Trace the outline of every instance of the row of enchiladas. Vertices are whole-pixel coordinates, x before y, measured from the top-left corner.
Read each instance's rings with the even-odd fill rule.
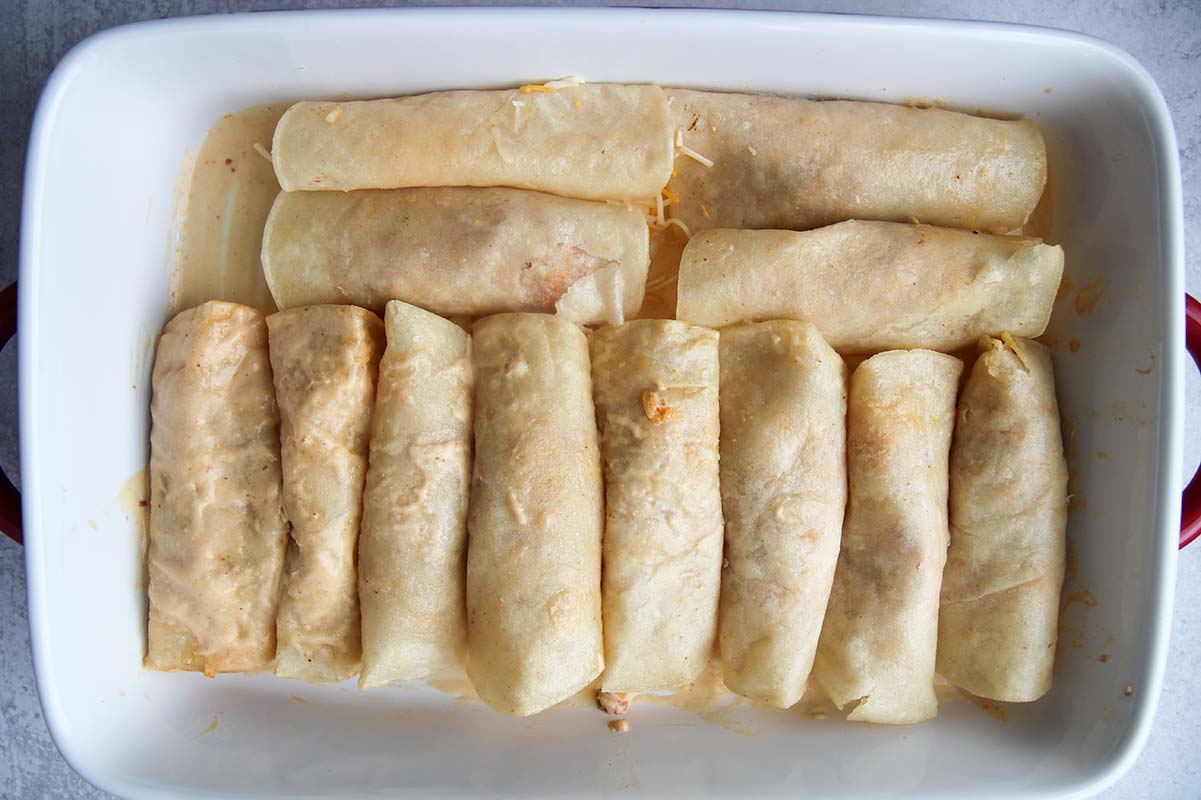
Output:
[[[735,692],[785,708],[798,701],[813,673],[839,707],[860,700],[852,719],[911,723],[935,714],[934,669],[977,695],[1031,701],[1049,688],[1062,572],[1066,481],[1049,355],[1041,345],[1021,338],[987,339],[955,409],[962,361],[930,350],[889,351],[862,361],[848,381],[845,363],[809,323],[789,320],[741,324],[718,331],[677,321],[637,320],[591,333],[550,314],[502,314],[477,321],[472,333],[427,311],[393,300],[385,320],[354,306],[308,306],[264,317],[243,306],[214,302],[180,314],[164,331],[154,372],[149,666],[215,672],[262,669],[274,659],[277,675],[333,682],[360,672],[364,688],[420,677],[455,663],[466,645],[468,673],[482,699],[496,709],[521,716],[547,708],[600,678],[604,691],[649,693],[694,680],[718,641],[725,683]]]

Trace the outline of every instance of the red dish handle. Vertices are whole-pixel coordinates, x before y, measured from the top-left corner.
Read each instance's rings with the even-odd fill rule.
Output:
[[[0,472],[0,531],[19,544],[23,542],[21,496],[19,491],[7,476]],[[15,281],[0,293],[0,349],[17,334],[17,285]]]
[[[1201,469],[1194,476],[1183,493],[1180,540],[1179,547],[1184,548],[1201,534]],[[1201,303],[1186,293],[1185,300],[1186,324],[1185,347],[1196,365],[1201,369]]]

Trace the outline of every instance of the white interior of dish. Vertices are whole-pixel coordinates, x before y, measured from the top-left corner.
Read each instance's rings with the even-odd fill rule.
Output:
[[[1181,331],[1179,191],[1165,110],[1147,75],[1118,52],[1083,38],[1011,27],[789,15],[686,12],[418,12],[226,17],[139,26],[99,35],[68,55],[43,97],[30,158],[21,273],[21,411],[30,605],[39,687],[52,733],[74,767],[109,790],[136,795],[207,790],[225,796],[262,792],[298,796],[392,792],[471,794],[839,795],[1081,792],[1113,779],[1136,755],[1154,710],[1167,642],[1178,523]],[[1104,295],[1092,316],[1077,315],[1070,294],[1058,306],[1052,323],[1061,406],[1076,432],[1069,449],[1077,507],[1069,528],[1074,577],[1065,592],[1089,591],[1097,604],[1072,603],[1065,612],[1055,687],[1045,700],[1027,707],[1007,706],[1003,723],[963,700],[945,702],[932,723],[896,729],[743,708],[714,723],[670,706],[635,706],[628,735],[610,733],[599,711],[575,707],[515,721],[422,685],[363,693],[347,685],[314,687],[269,676],[158,674],[142,669],[144,604],[138,537],[120,490],[147,462],[150,344],[166,317],[172,191],[183,159],[219,114],[268,100],[401,94],[442,88],[507,86],[571,74],[602,80],[883,100],[937,99],[955,107],[1030,115],[1042,126],[1049,148],[1054,214],[1048,239],[1066,247],[1068,276],[1076,288],[1103,279]]]

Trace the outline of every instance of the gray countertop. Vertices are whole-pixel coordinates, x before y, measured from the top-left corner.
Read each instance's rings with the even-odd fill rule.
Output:
[[[1201,3],[1196,0],[1110,0],[1053,4],[1037,0],[848,0],[841,2],[746,3],[737,1],[684,3],[645,1],[612,5],[702,6],[788,9],[1009,21],[1070,29],[1105,39],[1133,54],[1159,83],[1174,116],[1183,170],[1187,264],[1186,287],[1197,295],[1201,290],[1201,172]],[[374,5],[378,3],[197,0],[26,0],[9,6],[0,20],[0,83],[7,122],[0,143],[0,286],[15,280],[21,181],[28,129],[37,97],[49,72],[70,47],[95,31],[132,21],[178,15],[281,8]],[[107,797],[74,774],[55,749],[42,718],[34,682],[27,623],[23,550],[0,536],[0,798]],[[1201,679],[1194,683],[1188,665],[1201,663],[1201,544],[1181,554],[1171,647],[1164,689],[1149,742],[1132,770],[1103,796],[1109,798],[1191,798],[1201,795],[1201,764],[1195,744],[1201,739]],[[0,463],[10,475],[16,470],[16,348],[8,347],[0,355]],[[1201,379],[1190,369],[1188,376],[1183,474],[1191,475],[1201,452]]]

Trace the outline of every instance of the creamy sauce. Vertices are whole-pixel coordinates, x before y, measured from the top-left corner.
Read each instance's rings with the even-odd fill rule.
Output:
[[[171,260],[171,315],[213,299],[243,303],[269,313],[276,310],[259,263],[264,223],[279,189],[271,162],[255,150],[255,144],[269,149],[275,126],[289,104],[279,103],[252,107],[227,115],[216,121],[198,150],[185,161],[176,191],[175,226],[176,238]]]
[[[714,656],[695,680],[673,690],[646,694],[628,694],[629,710],[623,717],[637,725],[638,707],[646,705],[668,706],[694,713],[698,720],[745,736],[757,736],[760,732],[753,719],[747,719],[747,711],[781,714],[800,714],[813,721],[843,718],[844,714],[837,709],[827,695],[812,682],[801,700],[790,709],[783,710],[736,695],[726,688],[722,679],[720,660]],[[462,668],[455,666],[423,680],[428,687],[453,696],[463,703],[480,703],[479,698]],[[952,685],[940,676],[935,676],[934,690],[941,703],[969,700],[995,719],[1007,721],[1006,709],[994,702],[970,696]],[[596,696],[600,684],[599,680],[557,704],[554,708],[587,708],[596,710],[600,719],[610,720],[614,718],[603,714],[597,705]]]
[[[726,688],[722,679],[720,659],[712,658],[695,680],[670,691],[651,694],[640,694],[630,695],[632,710],[641,704],[669,705],[684,710],[696,712],[711,712],[728,705],[742,705],[749,704],[749,700],[736,695]]]
[[[1051,232],[1054,219],[1053,172],[1053,162],[1048,156],[1047,163],[1047,177],[1042,195],[1027,221],[1022,227],[1024,235],[1047,239]]]
[[[482,703],[472,684],[461,666],[456,666],[444,670],[422,681],[431,688],[453,696],[462,703]],[[554,706],[556,708],[597,708],[596,695],[599,685],[599,679]]]
[[[650,243],[650,260],[646,288],[643,303],[635,318],[671,319],[675,317],[677,294],[678,272],[683,250],[688,240],[675,226],[658,231],[653,231]]]
[[[137,540],[136,555],[138,560],[135,571],[136,579],[134,590],[142,590],[146,585],[146,554],[148,543],[149,505],[149,484],[148,471],[143,469],[130,476],[123,484],[118,494],[117,501],[120,508],[130,522]],[[95,528],[95,523],[89,520],[90,527]]]

